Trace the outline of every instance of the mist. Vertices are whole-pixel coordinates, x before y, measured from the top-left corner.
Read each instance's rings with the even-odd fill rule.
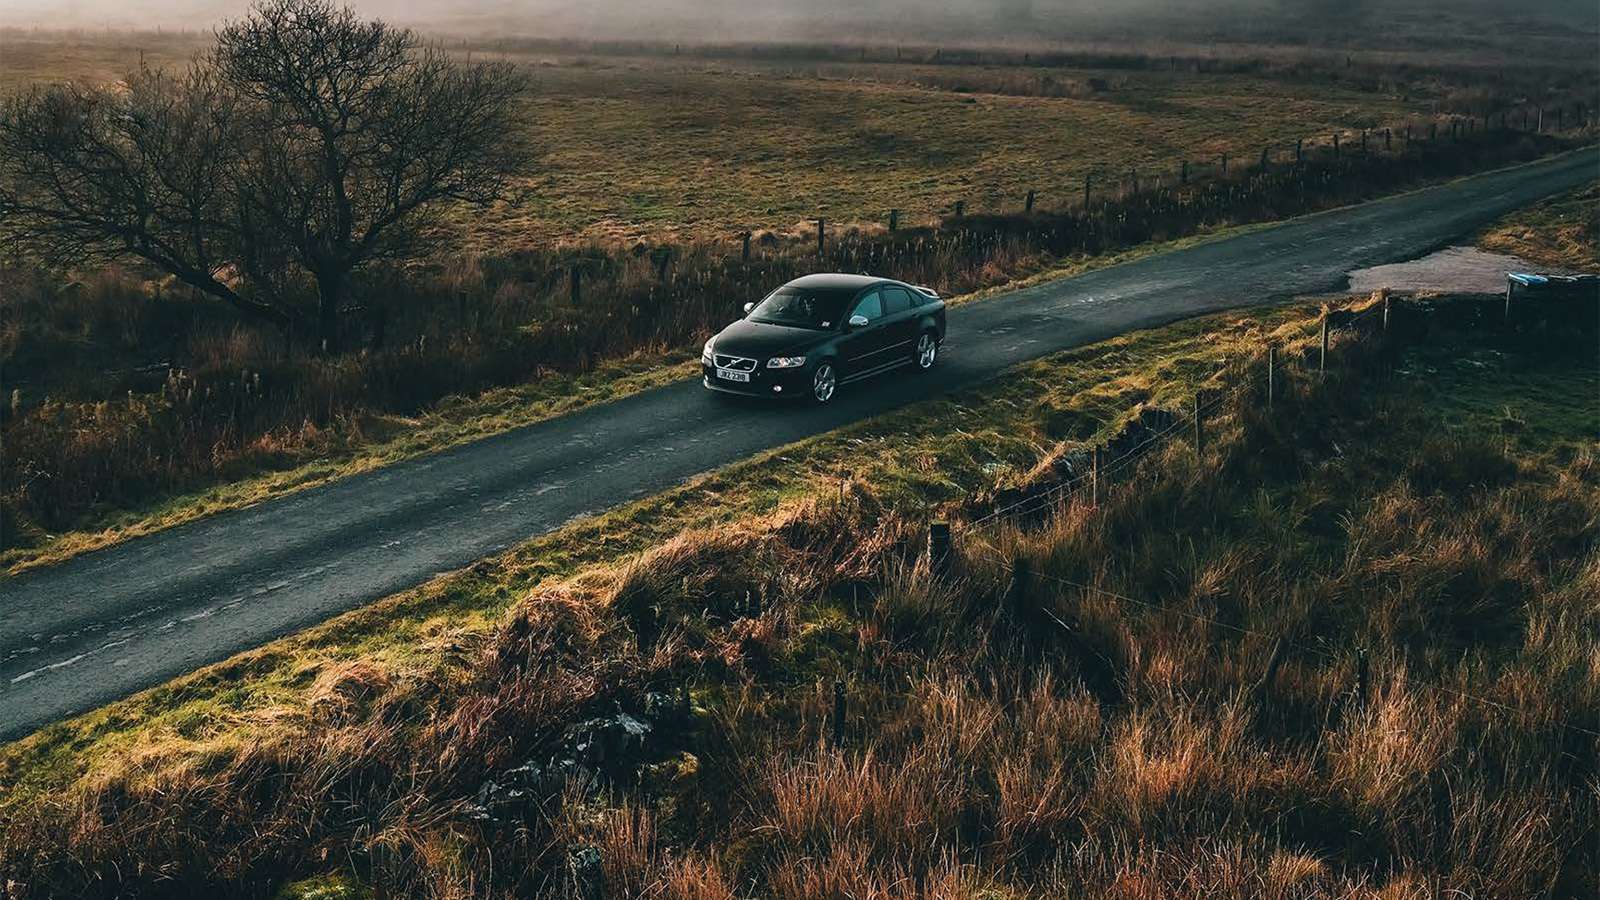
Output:
[[[604,40],[735,41],[886,41],[953,40],[1038,43],[1109,39],[1258,41],[1314,44],[1334,40],[1384,43],[1465,37],[1491,22],[1544,35],[1555,29],[1590,35],[1600,29],[1600,12],[1590,0],[1546,0],[1534,3],[1494,0],[1144,0],[817,0],[805,4],[786,0],[481,0],[441,4],[409,0],[357,0],[352,4],[364,14],[437,32],[466,35]],[[136,5],[120,0],[7,0],[0,4],[0,26],[32,28],[203,29],[247,12],[250,0],[166,0]]]

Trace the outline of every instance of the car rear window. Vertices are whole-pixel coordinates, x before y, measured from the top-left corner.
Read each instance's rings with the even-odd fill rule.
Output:
[[[882,289],[884,300],[885,314],[892,315],[909,310],[914,304],[913,299],[908,291],[903,288],[890,286]]]

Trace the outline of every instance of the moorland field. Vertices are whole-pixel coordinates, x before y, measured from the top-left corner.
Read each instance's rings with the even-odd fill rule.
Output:
[[[1374,297],[1241,310],[1139,332],[1031,362],[1002,378],[778,449],[538,537],[508,552],[0,748],[0,894],[48,896],[833,898],[1586,896],[1594,894],[1600,501],[1594,307],[1580,300],[1508,321],[1493,300]],[[1593,143],[1592,64],[1579,50],[1520,61],[1509,38],[1464,55],[1388,37],[1381,48],[1128,43],[1070,47],[718,46],[450,38],[452,51],[513,59],[537,76],[523,119],[539,154],[517,202],[447,217],[424,258],[364,273],[340,353],[248,321],[130,264],[90,258],[64,270],[15,256],[0,263],[4,562],[26,567],[685,376],[700,340],[764,287],[814,268],[873,268],[938,286],[957,302],[1033,277],[1076,271],[1268,221]],[[193,34],[0,31],[0,91],[63,78],[112,79],[131,65],[179,65],[207,41]],[[1600,227],[1593,186],[1507,216],[1479,240],[1552,266],[1593,268]],[[930,553],[931,523],[954,527],[948,556]],[[1317,326],[1338,321],[1321,372]],[[1116,461],[1089,482],[1094,447]],[[815,218],[830,221],[825,252],[815,251]]]

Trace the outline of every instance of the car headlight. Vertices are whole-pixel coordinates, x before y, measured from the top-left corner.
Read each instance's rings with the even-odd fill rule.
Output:
[[[712,364],[713,358],[712,339],[708,339],[703,346],[701,357],[701,361],[706,364]]]
[[[767,366],[774,369],[791,368],[799,367],[804,365],[806,361],[805,356],[799,356],[795,357],[776,357],[769,359]]]

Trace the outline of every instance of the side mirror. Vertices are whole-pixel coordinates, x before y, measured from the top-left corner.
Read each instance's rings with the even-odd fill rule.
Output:
[[[747,314],[751,312],[754,309],[755,305],[753,302],[748,302],[743,305],[743,311]]]
[[[868,318],[862,315],[857,314],[850,317],[847,324],[853,329],[865,327],[870,324]]]

